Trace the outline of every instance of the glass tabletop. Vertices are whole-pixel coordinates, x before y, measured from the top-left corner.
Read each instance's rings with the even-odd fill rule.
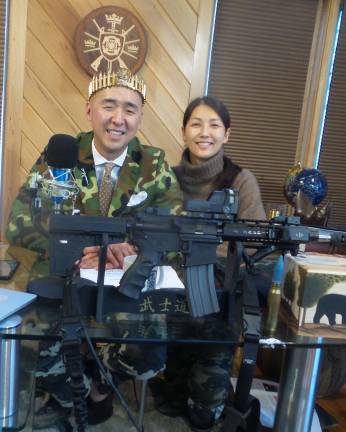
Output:
[[[105,314],[102,322],[97,322],[94,316],[82,316],[76,317],[76,322],[80,321],[90,337],[95,341],[104,342],[117,342],[125,340],[129,343],[162,343],[200,344],[243,345],[240,337],[242,320],[240,306],[237,307],[238,318],[228,320],[224,314],[218,314],[198,318],[194,318],[187,314],[171,314],[140,312],[136,313],[124,312],[109,312]],[[41,298],[17,313],[22,317],[22,323],[16,334],[2,334],[3,339],[38,340],[62,340],[62,305],[60,300],[49,300]],[[299,347],[346,346],[346,340],[341,334],[340,338],[316,335],[308,328],[297,328],[297,322],[282,304],[277,329],[269,333],[262,327],[260,343],[273,348],[278,347]],[[261,321],[265,323],[265,313]],[[78,333],[83,337],[84,330]],[[328,336],[328,328],[326,332]]]
[[[138,301],[130,299],[117,292],[116,288],[111,289],[105,299],[105,312],[103,321],[98,323],[93,316],[95,307],[95,294],[87,294],[87,290],[81,290],[81,298],[88,297],[90,301],[85,300],[82,309],[88,311],[79,317],[91,337],[102,342],[121,341],[125,340],[130,343],[209,343],[240,345],[242,342],[240,337],[242,324],[240,298],[235,318],[227,316],[227,297],[222,298],[221,313],[199,318],[194,318],[189,315],[186,297],[183,290],[156,290],[142,295]],[[24,339],[28,340],[61,339],[62,301],[42,298],[37,298],[32,304],[18,312],[23,320],[21,325],[16,334],[2,334],[3,338]],[[294,317],[281,305],[277,329],[269,334],[262,328],[261,335],[261,344],[276,347],[305,346],[316,347],[326,345],[333,346],[346,345],[346,338],[340,329],[340,339],[334,327],[332,337],[327,327],[324,334],[316,334],[311,329],[298,327]],[[2,285],[3,287],[24,290],[29,281],[41,276],[38,271],[33,269],[37,255],[24,249],[12,247],[5,251],[7,255],[19,260],[21,264],[12,280]],[[265,322],[264,316],[261,322]]]
[[[129,343],[173,343],[224,344],[239,344],[240,326],[234,322],[228,323],[219,314],[198,318],[193,318],[188,315],[175,315],[152,313],[109,312],[105,314],[102,322],[97,322],[94,316],[77,316],[74,322],[82,324],[75,327],[84,327],[79,333],[83,338],[84,328],[92,339],[101,342],[117,342],[125,340]],[[17,313],[22,319],[22,323],[15,334],[1,334],[2,338],[7,339],[30,340],[62,340],[62,323],[62,306],[59,300],[36,299],[36,301]]]
[[[157,290],[143,294],[138,301],[126,298],[113,287],[106,292],[103,322],[97,322],[94,316],[96,301],[95,286],[90,294],[84,286],[80,297],[84,299],[82,310],[87,312],[77,316],[74,322],[79,336],[83,339],[87,334],[93,341],[107,343],[114,342],[162,344],[172,343],[185,344],[214,344],[239,346],[243,344],[242,331],[243,323],[240,296],[238,298],[235,316],[229,316],[227,296],[222,293],[220,298],[221,310],[219,314],[197,318],[190,317],[184,290]],[[18,392],[18,410],[6,418],[0,418],[0,430],[31,430],[34,392],[34,379],[39,342],[45,340],[62,340],[63,328],[66,324],[62,324],[62,301],[38,297],[34,302],[17,313],[22,319],[22,323],[18,328],[16,333],[7,334],[0,330],[0,343],[18,343],[20,352],[19,373],[20,384]],[[328,337],[328,329],[325,329],[325,335],[315,335],[310,328],[298,328],[296,320],[281,304],[277,329],[269,334],[262,328],[260,343],[263,347],[278,348],[315,348],[329,346],[346,346],[346,338],[335,336],[335,329],[332,337]],[[3,287],[25,291],[29,281],[42,277],[40,273],[42,267],[36,263],[36,254],[19,248],[0,249],[0,253],[20,261],[20,266],[11,281],[1,283]],[[49,279],[44,279],[44,283],[49,285]],[[265,315],[261,321],[265,323]]]

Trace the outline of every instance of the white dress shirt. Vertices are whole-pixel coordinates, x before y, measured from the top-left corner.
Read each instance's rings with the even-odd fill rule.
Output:
[[[92,151],[95,167],[96,176],[99,189],[101,184],[105,165],[105,163],[114,163],[115,165],[111,173],[113,184],[116,184],[117,179],[121,168],[123,164],[126,157],[127,151],[127,147],[120,156],[113,160],[107,160],[98,152],[96,148],[93,139],[92,144]]]

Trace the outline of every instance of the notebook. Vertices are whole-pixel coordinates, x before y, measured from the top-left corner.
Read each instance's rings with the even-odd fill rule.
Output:
[[[2,288],[0,288],[0,321],[4,320],[19,310],[23,308],[29,304],[34,301],[37,296],[35,294]]]

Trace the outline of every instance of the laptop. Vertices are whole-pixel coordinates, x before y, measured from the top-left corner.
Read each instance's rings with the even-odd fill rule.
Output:
[[[0,288],[0,322],[26,306],[35,300],[36,296],[35,294],[2,288]]]

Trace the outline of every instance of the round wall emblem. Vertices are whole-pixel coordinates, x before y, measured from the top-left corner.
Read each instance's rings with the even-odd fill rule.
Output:
[[[79,62],[89,75],[93,76],[95,73],[102,72],[106,73],[117,71],[119,67],[125,67],[129,69],[134,73],[138,71],[144,62],[147,50],[147,40],[145,31],[143,26],[137,18],[129,11],[120,7],[114,6],[108,6],[96,9],[87,15],[79,24],[76,30],[75,37],[75,49]]]

